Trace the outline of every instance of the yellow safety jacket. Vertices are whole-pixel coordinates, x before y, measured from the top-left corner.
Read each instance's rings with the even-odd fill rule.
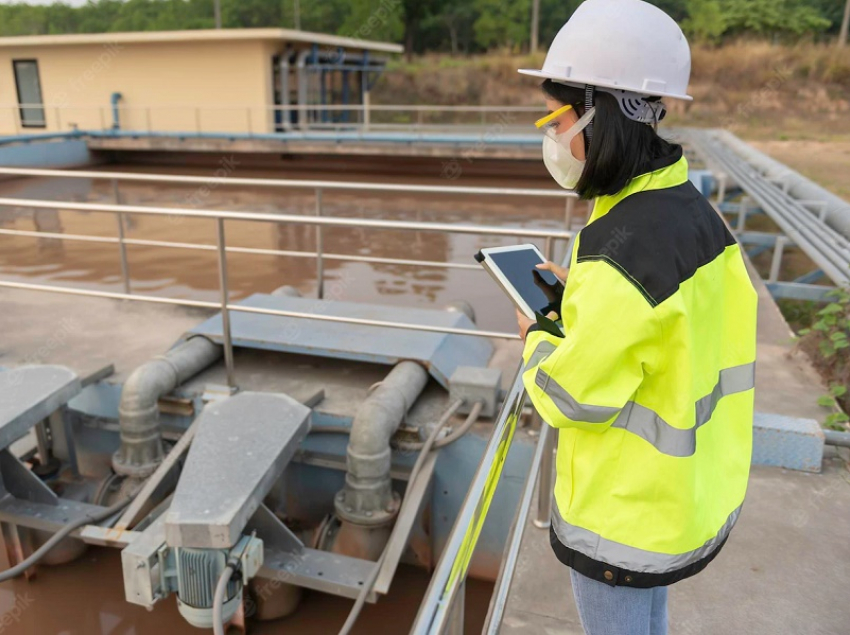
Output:
[[[564,339],[532,327],[525,342],[523,381],[532,403],[545,421],[558,430],[557,467],[551,533],[552,547],[560,560],[580,573],[610,585],[650,587],[670,584],[699,572],[716,556],[737,520],[745,495],[751,458],[757,299],[739,248],[724,222],[688,179],[688,165],[679,145],[672,154],[653,161],[617,195],[598,197],[589,224],[578,234],[561,308]]]

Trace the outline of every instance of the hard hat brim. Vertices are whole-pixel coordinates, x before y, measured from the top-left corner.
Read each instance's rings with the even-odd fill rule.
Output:
[[[520,74],[546,79],[551,79],[556,82],[581,88],[588,84],[599,87],[620,90],[628,90],[644,95],[665,98],[677,99],[685,101],[693,101],[693,97],[686,94],[677,94],[664,92],[636,90],[633,88],[597,80],[592,80],[584,81],[579,77],[571,78],[567,80],[560,76],[537,69],[517,69]]]

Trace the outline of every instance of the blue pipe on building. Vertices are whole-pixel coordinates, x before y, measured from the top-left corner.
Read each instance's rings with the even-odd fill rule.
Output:
[[[112,126],[113,130],[120,130],[120,116],[118,103],[122,98],[122,94],[118,92],[113,92],[110,99],[112,107],[113,117],[113,122]]]

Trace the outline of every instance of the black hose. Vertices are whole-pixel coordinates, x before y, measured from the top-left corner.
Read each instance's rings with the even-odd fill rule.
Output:
[[[23,573],[35,564],[42,558],[58,543],[79,527],[88,524],[97,523],[119,512],[128,506],[134,498],[128,497],[109,507],[96,512],[86,512],[80,517],[70,522],[64,526],[52,536],[38,549],[27,558],[13,567],[0,573],[0,582],[4,582],[14,578]]]

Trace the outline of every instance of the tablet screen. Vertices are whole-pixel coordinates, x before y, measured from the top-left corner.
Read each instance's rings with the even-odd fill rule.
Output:
[[[539,270],[534,266],[543,262],[537,252],[532,249],[517,250],[487,253],[487,257],[491,259],[530,307],[534,311],[544,315],[553,310],[560,313],[560,305],[565,286],[551,272]]]

